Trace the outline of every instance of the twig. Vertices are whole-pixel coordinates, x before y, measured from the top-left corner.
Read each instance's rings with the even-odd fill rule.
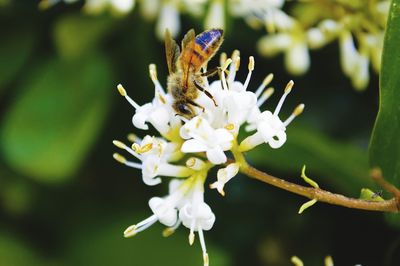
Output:
[[[318,201],[350,208],[373,211],[394,212],[399,212],[400,207],[396,198],[391,199],[378,202],[352,198],[339,194],[332,193],[319,188],[301,186],[273,176],[263,172],[245,163],[241,168],[241,172],[253,178],[263,182],[291,192],[311,199],[315,199]],[[390,188],[385,185],[385,189]]]

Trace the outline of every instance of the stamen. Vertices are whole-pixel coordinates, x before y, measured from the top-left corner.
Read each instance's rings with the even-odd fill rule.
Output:
[[[224,128],[228,130],[229,131],[230,131],[234,130],[235,126],[235,125],[231,123],[224,126]]]
[[[117,161],[122,164],[125,164],[127,162],[126,158],[121,155],[117,153],[114,153],[113,156],[113,158]]]
[[[140,154],[150,151],[153,147],[153,143],[149,143],[142,146],[138,145],[140,144],[134,143],[133,143],[131,147],[133,151],[139,154]]]
[[[127,151],[138,159],[140,160],[142,159],[140,155],[138,154],[133,150],[127,146],[123,143],[117,140],[114,140],[113,143],[115,146],[121,149],[123,149]]]
[[[305,105],[303,104],[299,104],[294,110],[292,114],[285,120],[284,125],[285,127],[289,125],[295,118],[296,117],[300,115],[303,111],[305,107]]]
[[[243,85],[245,90],[246,90],[250,81],[251,76],[252,72],[254,69],[255,61],[254,63],[254,58],[255,57],[251,56],[249,57],[248,70],[249,71],[245,81],[244,85]]]
[[[127,137],[128,141],[135,143],[136,142],[140,142],[142,141],[136,134],[132,133],[129,133]]]
[[[155,86],[156,93],[159,92],[163,97],[166,94],[159,81],[157,77],[157,73],[156,66],[155,64],[150,64],[149,67],[149,71],[151,79],[153,82]]]
[[[285,88],[284,93],[281,98],[274,112],[274,115],[278,115],[285,100],[285,99],[289,93],[290,93],[292,88],[294,84],[294,83],[291,79],[287,84]]]
[[[205,165],[204,161],[201,160],[197,158],[193,157],[191,157],[186,161],[186,165],[187,167],[197,171],[203,169]]]
[[[269,88],[265,91],[264,92],[260,98],[257,102],[257,106],[259,107],[264,104],[266,100],[270,98],[274,92],[274,88],[272,87]]]
[[[273,79],[273,77],[274,77],[272,73],[271,73],[267,75],[264,79],[262,83],[258,88],[255,93],[256,97],[258,98],[261,94],[265,88],[267,86],[268,86]]]
[[[334,264],[333,260],[331,256],[327,256],[327,258],[326,256],[324,262],[325,266],[334,266]]]
[[[300,258],[299,258],[296,256],[292,256],[291,258],[291,262],[296,266],[302,266],[304,265]]]
[[[230,86],[234,80],[236,76],[237,70],[239,69],[240,63],[240,54],[239,50],[234,50],[232,54],[232,64],[230,65],[229,72],[227,80]]]
[[[189,240],[189,244],[192,245],[193,245],[195,239],[194,228],[195,223],[195,219],[193,219],[190,227]]]
[[[203,230],[202,231],[201,227],[198,227],[198,232],[201,246],[203,253],[203,255],[204,265],[206,265],[204,266],[209,265],[209,260],[204,239]]]
[[[129,167],[135,168],[138,169],[142,169],[142,165],[138,163],[130,161],[127,161],[126,158],[121,155],[117,153],[114,153],[113,156],[114,159],[120,163],[121,163]]]
[[[156,215],[153,215],[142,221],[136,225],[132,225],[127,228],[124,232],[124,237],[126,238],[134,236],[138,233],[145,230],[146,229],[155,223],[158,219]]]
[[[232,59],[228,58],[225,62],[223,66],[221,68],[222,73],[221,74],[221,78],[222,86],[224,90],[228,90],[227,82],[225,76],[225,71],[230,64],[232,63]]]
[[[140,107],[134,100],[130,98],[128,94],[127,95],[126,91],[121,84],[118,84],[117,87],[118,90],[121,95],[121,96],[125,97],[126,100],[136,109],[140,108]]]
[[[172,235],[181,224],[181,220],[178,220],[174,226],[166,228],[167,229],[164,229],[162,233],[163,237],[168,237]]]
[[[220,54],[220,66],[222,67],[226,61],[227,59],[227,54],[224,52]]]

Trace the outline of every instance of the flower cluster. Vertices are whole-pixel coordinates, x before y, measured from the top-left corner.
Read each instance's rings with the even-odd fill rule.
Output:
[[[220,78],[210,83],[204,76],[205,87],[213,95],[216,105],[202,92],[195,101],[205,109],[195,107],[196,115],[189,119],[177,115],[172,108],[173,99],[170,93],[165,91],[158,80],[155,65],[150,65],[150,76],[154,84],[155,98],[149,103],[140,105],[131,98],[121,84],[117,86],[119,92],[136,109],[131,122],[137,129],[148,130],[150,125],[159,132],[160,137],[146,135],[142,138],[132,135],[128,138],[134,143],[128,146],[117,140],[113,141],[115,146],[125,151],[134,157],[134,161],[128,160],[119,153],[114,153],[114,159],[123,164],[141,170],[143,181],[146,185],[152,186],[160,183],[165,179],[169,180],[169,193],[163,197],[154,197],[148,200],[152,215],[140,222],[127,228],[124,233],[124,237],[132,237],[158,221],[167,227],[163,233],[166,237],[171,234],[181,225],[189,229],[189,243],[193,245],[196,231],[203,251],[204,266],[209,263],[203,232],[213,228],[216,217],[211,208],[205,201],[204,196],[207,177],[211,168],[217,166],[216,180],[208,186],[225,196],[224,187],[246,164],[243,154],[264,142],[274,149],[281,147],[287,139],[286,128],[304,109],[304,104],[298,105],[287,119],[282,121],[279,114],[286,97],[292,90],[294,83],[289,81],[279,102],[273,111],[263,110],[262,106],[275,90],[269,85],[274,77],[270,73],[254,92],[248,90],[252,73],[254,69],[254,57],[249,58],[247,79],[243,82],[237,81],[235,77],[240,65],[240,55],[238,51],[234,51],[231,57],[227,59],[226,53],[221,56]],[[248,135],[238,141],[239,130],[242,126]],[[229,154],[233,155],[233,159],[228,159]]]
[[[180,18],[181,14],[188,14],[194,17],[204,17],[204,29],[225,28],[227,15],[244,19],[250,27],[255,28],[265,27],[267,34],[258,41],[258,50],[262,56],[269,57],[283,52],[286,68],[292,74],[297,75],[304,74],[310,67],[310,59],[309,50],[318,49],[338,39],[340,54],[340,60],[344,74],[350,78],[353,86],[357,89],[363,89],[369,84],[369,69],[370,63],[376,72],[379,72],[385,25],[389,8],[390,0],[353,0],[349,1],[339,0],[335,1],[323,0],[297,1],[286,6],[286,0],[138,0],[138,6],[144,18],[151,21],[156,20],[156,34],[162,41],[167,28],[171,33],[172,37],[176,37],[180,30],[181,24]],[[83,9],[88,13],[96,14],[110,8],[115,14],[125,14],[134,9],[136,0],[86,0]],[[41,7],[47,7],[62,0],[42,0],[40,3]],[[65,3],[72,3],[78,0],[63,0]],[[287,6],[290,6],[290,13],[286,12]]]
[[[293,74],[304,74],[310,66],[309,50],[318,49],[338,39],[341,65],[344,73],[351,80],[353,87],[362,90],[369,84],[369,67],[370,63],[375,71],[379,73],[385,26],[389,8],[390,0],[368,0],[362,1],[358,0],[346,1],[341,0],[335,1],[321,1],[311,0],[296,2],[293,6],[290,16],[272,8],[276,6],[280,7],[283,1],[264,1],[275,5],[261,14],[253,12],[247,15],[247,20],[253,25],[265,25],[268,34],[259,40],[258,47],[260,54],[267,56],[272,56],[278,53],[284,53],[286,69]]]

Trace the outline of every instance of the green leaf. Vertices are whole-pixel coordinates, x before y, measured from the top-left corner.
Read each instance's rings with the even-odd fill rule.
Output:
[[[14,77],[24,64],[31,53],[34,45],[34,36],[31,29],[24,28],[14,29],[12,31],[2,28],[0,31],[2,34],[0,45],[0,87],[0,91],[5,88],[8,81]],[[9,25],[5,26],[9,28]]]
[[[0,147],[8,164],[19,172],[43,182],[58,182],[74,174],[84,159],[100,131],[109,109],[112,87],[110,83],[111,79],[107,63],[100,55],[95,54],[91,57],[83,58],[78,62],[65,62],[55,59],[36,69],[27,79],[25,87],[21,95],[16,100],[6,115],[0,133]]]
[[[295,181],[300,177],[302,165],[307,165],[308,174],[313,176],[313,179],[323,188],[324,184],[334,185],[339,192],[357,195],[361,187],[373,185],[371,179],[368,174],[368,164],[367,151],[347,143],[342,143],[331,139],[321,134],[315,129],[303,126],[298,123],[288,129],[289,138],[283,147],[275,150],[266,145],[260,145],[254,151],[247,153],[251,163],[289,172],[294,172],[299,174],[293,177]]]
[[[104,36],[112,27],[112,21],[109,17],[99,16],[85,16],[79,13],[78,14],[66,15],[57,20],[53,32],[53,36],[56,47],[60,55],[65,58],[70,59],[70,58],[74,59],[78,58],[91,51],[93,47],[99,44]]]
[[[391,5],[385,37],[382,59],[382,65],[380,79],[380,98],[379,109],[372,135],[369,151],[370,153],[370,163],[371,167],[380,167],[385,179],[398,187],[400,186],[400,106],[399,102],[400,96],[400,52],[399,48],[400,40],[400,0],[394,0]]]
[[[400,0],[393,0],[391,4],[385,36],[382,58],[382,66],[380,76],[380,98],[379,109],[372,134],[369,152],[370,152],[370,163],[371,167],[380,167],[385,180],[400,188],[400,106],[398,101],[400,98],[400,78],[399,74],[400,68],[400,52],[399,48],[400,38]],[[386,216],[388,223],[400,228],[400,214],[387,214]]]

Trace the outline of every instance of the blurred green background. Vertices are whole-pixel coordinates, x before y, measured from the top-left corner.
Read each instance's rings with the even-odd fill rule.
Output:
[[[142,182],[140,172],[120,165],[112,159],[113,139],[124,140],[131,131],[143,136],[147,133],[135,129],[130,121],[134,111],[117,92],[116,85],[120,82],[140,105],[150,101],[154,92],[148,73],[148,64],[157,63],[160,82],[165,83],[167,73],[163,44],[155,38],[153,22],[145,21],[136,10],[125,16],[118,18],[108,14],[89,16],[81,13],[81,2],[71,5],[59,4],[46,11],[38,10],[36,1],[16,1],[0,7],[0,265],[144,265],[203,265],[199,243],[190,248],[187,241],[188,230],[182,228],[169,238],[161,237],[162,226],[156,225],[131,239],[123,239],[124,228],[149,216],[148,198],[166,194],[167,182],[155,187],[147,187]],[[322,265],[325,255],[332,255],[336,265],[400,265],[400,224],[393,217],[377,213],[354,210],[318,203],[301,216],[296,212],[305,199],[240,175],[226,186],[226,197],[207,189],[205,197],[218,218],[213,229],[205,234],[212,266],[266,265],[290,265],[290,256],[297,255],[308,265]],[[272,84],[278,92],[290,79],[294,79],[295,86],[282,111],[287,116],[300,101],[306,104],[306,112],[288,128],[288,142],[280,150],[273,150],[264,145],[248,154],[249,161],[262,170],[300,184],[300,170],[303,164],[307,165],[308,175],[318,182],[322,188],[357,198],[362,187],[379,190],[368,177],[367,148],[378,105],[378,78],[373,72],[369,88],[363,92],[356,92],[340,71],[337,42],[311,54],[312,68],[304,77],[290,77],[284,69],[281,57],[268,60],[255,54],[255,44],[264,32],[251,30],[243,21],[228,19],[222,51],[229,53],[238,48],[243,59],[255,55],[256,66],[250,87],[255,89],[268,72],[276,74]],[[194,27],[197,32],[202,31],[202,20],[182,16],[182,32]],[[280,92],[266,106],[273,109],[279,98]],[[243,68],[238,78],[244,80],[247,71]],[[209,183],[214,181],[215,176],[210,175]],[[218,64],[215,58],[210,64]]]

